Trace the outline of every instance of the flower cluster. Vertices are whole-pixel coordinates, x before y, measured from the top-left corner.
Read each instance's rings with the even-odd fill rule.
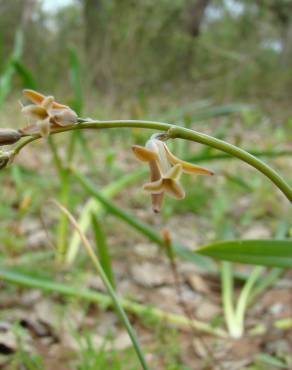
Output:
[[[45,96],[37,92],[32,90],[27,89],[23,91],[23,95],[29,100],[33,103],[25,106],[22,105],[22,113],[28,116],[30,120],[33,124],[25,128],[20,130],[21,133],[30,135],[38,133],[45,137],[49,135],[51,129],[61,127],[74,125],[78,122],[78,118],[76,113],[69,107],[60,103],[56,102],[52,96]]]
[[[145,184],[143,188],[151,194],[153,211],[155,212],[159,212],[162,206],[164,195],[165,193],[170,196],[176,199],[183,199],[185,196],[185,192],[179,181],[182,173],[209,175],[215,174],[211,171],[202,167],[181,160],[172,154],[165,143],[159,139],[159,135],[153,135],[146,143],[145,147],[134,145],[132,148],[135,155],[138,159],[144,162],[148,162],[150,170],[150,182]]]

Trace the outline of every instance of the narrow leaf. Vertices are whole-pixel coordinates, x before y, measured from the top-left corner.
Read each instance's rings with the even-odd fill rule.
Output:
[[[101,265],[109,281],[113,288],[115,288],[115,284],[114,277],[112,269],[111,258],[108,250],[108,246],[105,234],[98,218],[95,214],[92,213],[92,225],[94,233],[95,240],[97,252],[98,257]]]
[[[279,267],[292,267],[292,240],[232,240],[230,241],[225,241],[212,244],[203,247],[195,251],[195,253],[216,258],[222,260],[237,262],[256,265]]]

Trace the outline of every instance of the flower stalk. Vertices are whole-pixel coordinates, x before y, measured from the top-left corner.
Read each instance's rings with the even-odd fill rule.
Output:
[[[0,133],[0,142],[11,144],[17,141],[22,137],[30,137],[15,146],[11,159],[24,147],[31,142],[41,137],[46,137],[50,135],[68,131],[84,129],[126,128],[142,128],[159,130],[160,134],[153,135],[145,147],[133,146],[133,151],[137,158],[150,164],[150,183],[144,185],[144,189],[151,193],[153,209],[159,211],[165,193],[177,199],[184,199],[184,191],[179,182],[180,177],[182,172],[188,173],[213,174],[211,171],[181,160],[171,153],[164,142],[170,139],[180,138],[191,141],[200,143],[222,151],[242,160],[255,168],[271,180],[282,192],[292,204],[292,189],[278,173],[259,159],[238,147],[208,135],[183,127],[161,122],[140,120],[128,120],[96,121],[89,118],[80,118],[70,107],[55,101],[54,96],[46,96],[33,90],[23,90],[23,96],[31,103],[25,106],[21,103],[22,111],[29,119],[31,125],[16,131],[12,130]],[[1,169],[11,162],[3,160]],[[2,157],[6,155],[2,153]]]
[[[238,147],[224,141],[205,134],[200,133],[196,131],[162,122],[138,120],[114,120],[98,121],[86,119],[78,119],[78,123],[72,126],[60,127],[53,129],[50,134],[56,134],[73,130],[94,129],[125,128],[143,128],[167,132],[165,138],[172,139],[179,138],[203,144],[216,149],[222,151],[247,163],[256,169],[271,180],[289,201],[292,203],[292,187],[274,170],[268,165],[258,158]],[[22,133],[22,137],[29,136],[26,140],[17,143],[14,149],[14,155],[18,154],[25,146],[32,142],[41,138],[41,134],[37,133],[32,135]]]

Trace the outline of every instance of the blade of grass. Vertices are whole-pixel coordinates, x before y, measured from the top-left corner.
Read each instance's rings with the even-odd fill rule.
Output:
[[[106,288],[108,293],[111,298],[116,311],[127,331],[131,340],[136,353],[141,365],[144,370],[149,370],[144,357],[144,354],[141,348],[133,328],[116,294],[103,269],[90,244],[88,240],[82,232],[79,227],[77,222],[70,212],[58,202],[54,201],[54,203],[66,216],[74,228],[79,234],[82,241],[83,245],[95,268],[97,272],[100,276]]]
[[[82,114],[83,104],[83,98],[81,84],[81,77],[80,66],[77,52],[75,48],[71,48],[69,51],[70,71],[70,80],[74,94],[74,98],[72,103],[72,107],[76,112],[79,117]],[[76,144],[79,143],[88,163],[91,163],[92,168],[94,168],[95,163],[92,155],[85,140],[82,132],[77,130],[72,132],[67,148],[66,157],[66,167],[71,165],[75,152]],[[57,243],[61,259],[64,260],[67,254],[68,230],[68,219],[62,214],[59,222],[58,231],[58,243]],[[71,188],[70,181],[70,174],[62,164],[63,170],[59,172],[61,185],[60,200],[67,208],[69,205],[69,201]],[[54,153],[57,153],[56,149]]]
[[[74,286],[54,281],[37,276],[36,278],[31,272],[27,273],[22,272],[15,268],[7,268],[0,265],[0,279],[15,285],[25,287],[39,289],[45,292],[57,293],[62,295],[95,303],[100,304],[104,307],[108,307],[112,306],[112,300],[107,294],[101,293],[94,290],[78,286]],[[153,306],[145,305],[121,298],[120,301],[125,310],[141,317],[150,318],[154,320],[169,323],[176,326],[186,328],[191,325],[195,328],[203,332],[209,333],[221,337],[226,337],[225,331],[213,327],[209,324],[196,320],[190,321],[184,316],[163,311]]]
[[[292,267],[292,240],[232,240],[230,241],[225,241],[212,244],[197,249],[195,253],[223,260],[232,261],[242,263],[266,266],[279,267]]]
[[[14,40],[14,44],[12,53],[0,78],[0,108],[3,103],[11,88],[12,82],[12,78],[15,71],[15,61],[18,61],[22,55],[23,49],[24,38],[23,33],[21,29],[20,29],[16,31],[16,32]]]
[[[263,277],[254,288],[251,293],[249,297],[248,304],[249,304],[255,301],[255,298],[263,292],[269,287],[273,285],[283,274],[285,270],[282,268],[273,268],[270,272]]]
[[[36,89],[37,88],[37,84],[33,75],[31,71],[22,63],[18,60],[14,60],[14,66],[16,71],[21,78],[22,80],[23,86],[26,88],[32,89]]]
[[[136,171],[126,175],[111,183],[99,191],[103,196],[107,198],[111,198],[125,188],[139,179],[145,175],[146,171],[144,169],[140,169]],[[91,218],[91,214],[94,213],[97,217],[102,213],[103,209],[102,205],[95,198],[91,198],[85,205],[78,221],[82,232],[86,232],[90,224]],[[74,232],[72,237],[69,243],[68,249],[65,261],[68,266],[73,263],[77,255],[79,247],[80,242],[80,238],[78,232]]]
[[[234,282],[232,268],[232,264],[228,262],[222,262],[221,267],[221,274],[222,300],[224,315],[228,331],[232,337],[237,338],[240,336],[236,321],[235,315],[233,295],[234,289]]]
[[[286,270],[283,268],[272,268],[271,271],[270,271],[261,278],[260,278],[258,282],[251,292],[248,300],[248,304],[251,304],[255,299],[257,297],[264,291],[269,287],[273,285],[283,274]],[[289,224],[286,220],[279,222],[275,235],[275,239],[285,239],[288,233],[289,228]]]
[[[60,194],[60,200],[64,203],[62,204],[67,204],[69,200],[69,186],[70,188],[69,179],[69,171],[65,168],[64,168],[62,160],[59,154],[53,137],[49,136],[48,141],[53,157],[53,158],[59,179],[61,187]],[[62,213],[58,224],[57,239],[57,248],[58,252],[57,254],[57,258],[59,262],[63,262],[66,254],[66,249],[68,230],[68,221],[66,216]]]
[[[250,295],[255,284],[262,274],[264,270],[264,267],[260,266],[256,266],[252,271],[248,279],[244,285],[240,293],[235,310],[235,319],[237,323],[237,326],[239,330],[239,336],[241,336],[244,332],[244,319],[246,310],[250,296]]]
[[[116,286],[113,273],[112,268],[111,258],[108,250],[108,246],[105,234],[103,230],[100,222],[98,218],[95,214],[92,213],[92,225],[94,232],[95,241],[97,252],[99,259],[101,265],[112,287],[115,289]]]
[[[83,110],[84,104],[84,100],[82,92],[81,81],[81,69],[77,49],[74,47],[69,48],[70,80],[74,94],[74,97],[72,101],[71,106],[78,116],[81,116]],[[82,131],[77,131],[72,133],[71,138],[71,142],[72,140],[71,147],[72,145],[71,152],[75,147],[75,142],[79,144],[84,155],[87,161],[91,164],[92,168],[95,168],[95,163],[94,158],[91,151],[88,147],[85,138]]]

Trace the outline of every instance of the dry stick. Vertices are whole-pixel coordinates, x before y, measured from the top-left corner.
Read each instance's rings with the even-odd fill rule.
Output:
[[[83,245],[101,278],[108,292],[112,299],[115,308],[119,316],[129,335],[141,365],[144,370],[149,370],[145,360],[144,355],[142,351],[135,333],[129,321],[127,316],[118,299],[104,271],[89,242],[87,238],[81,230],[77,222],[73,216],[68,210],[55,200],[52,200],[52,203],[58,207],[68,218],[70,222],[77,232],[78,232]]]
[[[39,214],[40,220],[42,227],[45,232],[47,239],[48,244],[53,250],[57,251],[57,246],[54,241],[50,235],[49,230],[46,224],[45,218],[43,212],[43,207],[41,207]]]
[[[172,245],[172,240],[169,232],[166,228],[162,232],[166,250],[166,254],[169,260],[170,265],[172,272],[174,280],[175,290],[176,288],[178,298],[178,302],[181,306],[185,314],[190,321],[192,321],[196,319],[191,311],[188,306],[183,296],[182,287],[182,282],[180,278],[180,274],[179,274],[176,261],[175,256]],[[193,336],[198,338],[201,343],[205,349],[208,355],[211,360],[213,367],[216,360],[213,354],[208,345],[205,341],[203,337],[197,336],[198,332],[192,324],[191,327],[191,331]],[[191,342],[192,348],[195,354],[196,350],[194,346],[193,342]],[[218,363],[220,370],[222,370],[221,364]]]

